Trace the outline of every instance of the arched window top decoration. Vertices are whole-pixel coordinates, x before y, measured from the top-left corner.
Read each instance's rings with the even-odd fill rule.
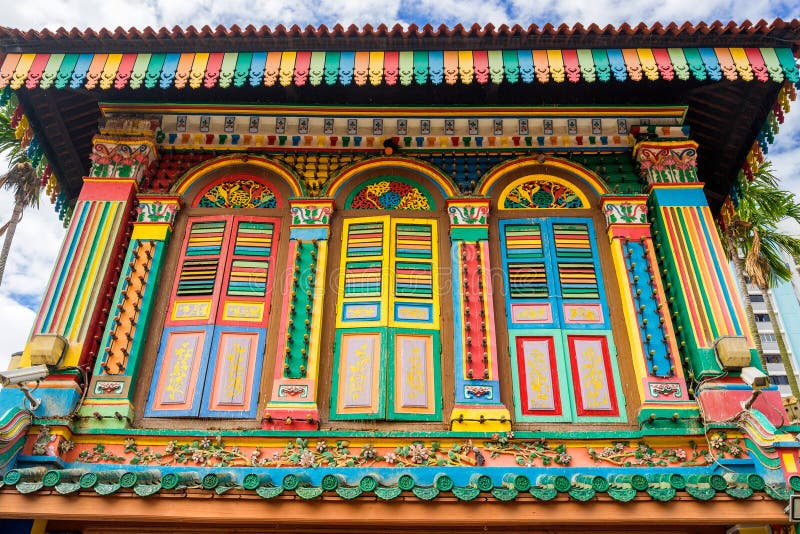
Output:
[[[216,208],[279,208],[279,198],[271,186],[264,181],[254,176],[246,175],[237,175],[235,176],[228,176],[211,184],[203,193],[198,195],[194,206]]]
[[[430,193],[414,182],[405,178],[392,176],[374,178],[365,182],[359,186],[349,195],[345,204],[347,209],[403,210],[433,210],[435,206]]]
[[[535,175],[521,178],[508,185],[501,195],[499,205],[500,209],[555,209],[588,208],[590,203],[584,194],[570,183],[555,177],[547,175]]]

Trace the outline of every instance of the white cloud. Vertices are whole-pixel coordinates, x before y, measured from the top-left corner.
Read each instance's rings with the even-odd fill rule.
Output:
[[[563,21],[570,25],[579,22],[585,26],[593,22],[601,26],[608,24],[618,25],[624,22],[634,25],[643,21],[649,24],[659,21],[665,24],[673,21],[679,24],[686,21],[698,22],[702,21],[711,22],[716,19],[726,22],[730,20],[741,21],[748,19],[754,22],[762,18],[771,19],[781,14],[795,16],[788,4],[766,0],[708,0],[701,2],[694,0],[640,0],[636,2],[621,2],[617,0],[595,0],[584,2],[553,2],[541,0],[512,0],[511,14],[517,22],[532,21],[538,23],[549,21],[556,24]]]
[[[51,271],[65,232],[47,197],[42,195],[40,210],[32,208],[26,211],[14,237],[0,292],[0,369],[4,369],[10,354],[23,349]],[[13,197],[9,191],[3,190],[0,194],[0,221],[5,222],[10,214],[13,204]],[[4,168],[6,162],[0,161],[0,167]]]
[[[7,369],[10,358],[12,354],[22,350],[28,338],[33,321],[35,316],[35,312],[21,305],[4,295],[0,293],[0,370]]]
[[[522,25],[552,23],[613,24],[647,22],[735,20],[740,21],[797,16],[794,2],[765,0],[641,0],[635,3],[616,0],[570,1],[556,2],[541,0],[352,0],[345,2],[338,0],[263,0],[255,4],[249,0],[197,0],[193,2],[166,0],[27,0],[25,9],[5,10],[3,25],[25,29],[89,27],[94,28],[184,26],[249,25],[310,25],[388,24],[414,22],[421,25],[426,22],[470,25],[491,22],[496,25],[518,23]]]

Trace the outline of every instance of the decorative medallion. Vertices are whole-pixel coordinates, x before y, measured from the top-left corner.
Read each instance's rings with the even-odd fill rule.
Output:
[[[417,186],[395,178],[382,178],[375,181],[368,182],[355,191],[348,200],[347,205],[349,209],[407,210],[431,210],[433,204],[427,193]]]
[[[252,179],[241,178],[216,184],[204,194],[197,205],[201,207],[234,208],[277,208],[277,199],[273,191],[265,184]]]
[[[503,209],[557,208],[584,208],[583,202],[576,192],[564,185],[556,181],[544,179],[532,179],[519,184],[509,191],[503,201]]]

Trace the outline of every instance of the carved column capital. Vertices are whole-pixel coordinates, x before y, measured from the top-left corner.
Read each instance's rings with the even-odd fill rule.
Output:
[[[292,221],[292,227],[321,226],[329,226],[331,217],[334,210],[334,204],[333,199],[291,199],[289,202]]]
[[[107,178],[132,179],[139,183],[148,167],[158,156],[154,136],[138,136],[134,137],[100,134],[93,137],[93,148],[90,157],[92,164],[90,176],[94,178]]]
[[[645,141],[636,144],[634,148],[634,156],[640,167],[640,174],[647,179],[649,184],[672,183],[689,183],[698,181],[697,172],[697,143],[690,140],[683,141]]]
[[[636,224],[648,224],[647,213],[647,196],[609,196],[601,197],[601,206],[608,227],[621,224],[627,225]]]

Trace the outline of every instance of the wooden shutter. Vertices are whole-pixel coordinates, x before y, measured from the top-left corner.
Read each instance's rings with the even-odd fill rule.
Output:
[[[346,220],[343,226],[337,311],[337,325],[331,419],[396,419],[437,420],[441,418],[441,401],[439,363],[438,247],[436,222],[392,218],[385,216]]]
[[[275,253],[274,243],[278,234],[278,220],[247,217],[219,216],[193,218],[188,222],[180,257],[146,412],[146,416],[193,416],[254,417],[269,313]]]
[[[389,239],[391,229],[388,217],[370,217],[344,221],[342,233],[342,248],[339,272],[339,289],[337,299],[337,329],[334,354],[334,373],[331,414],[331,419],[376,419],[385,417],[386,346],[388,321]]]
[[[438,273],[438,232],[437,221],[431,219],[419,220],[392,218],[391,223],[392,232],[391,245],[391,320],[387,351],[389,355],[387,419],[440,420],[441,392],[439,377],[440,345],[439,333],[440,317]]]
[[[619,386],[605,295],[594,233],[590,218],[559,218],[555,219],[520,219],[501,221],[500,230],[507,299],[507,311],[510,345],[514,353],[512,371],[515,384],[515,403],[518,417],[524,420],[566,421],[570,420],[617,421],[621,419],[617,398]]]

